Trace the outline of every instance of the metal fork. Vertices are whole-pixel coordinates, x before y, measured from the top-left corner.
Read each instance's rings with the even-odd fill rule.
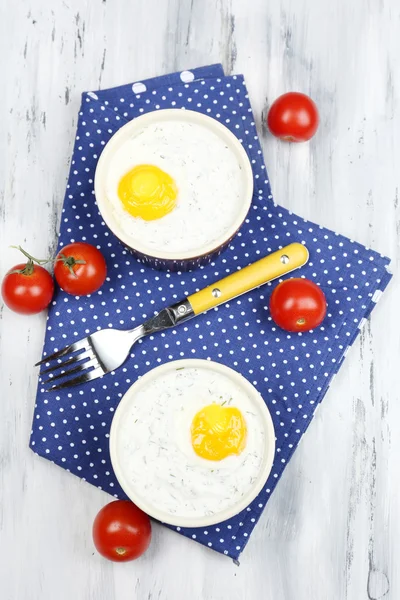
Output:
[[[120,367],[126,360],[134,343],[143,337],[173,327],[255,288],[302,266],[308,261],[308,249],[300,243],[294,243],[275,252],[211,285],[164,309],[159,313],[142,324],[130,330],[102,329],[42,359],[36,366],[57,361],[42,371],[42,375],[48,373],[49,377],[43,384],[51,383],[63,379],[65,380],[52,386],[50,390],[58,390],[87,382],[98,378]]]

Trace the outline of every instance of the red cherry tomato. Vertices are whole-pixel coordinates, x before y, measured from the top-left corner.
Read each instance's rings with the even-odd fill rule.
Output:
[[[61,288],[68,293],[74,295],[85,295],[92,294],[100,288],[106,279],[107,269],[106,263],[104,257],[98,249],[92,245],[82,242],[74,242],[64,247],[57,255],[54,270],[54,274],[57,281]]]
[[[149,546],[151,539],[151,525],[149,517],[144,512],[131,502],[126,500],[119,500],[109,503],[100,510],[95,519],[93,525],[93,539],[96,549],[101,555],[110,560],[120,562],[127,561],[135,559],[143,554]]]
[[[303,142],[309,140],[316,133],[319,123],[319,116],[317,107],[311,98],[304,94],[296,92],[289,92],[277,98],[270,108],[267,119],[267,123],[270,130],[273,135],[283,140],[294,142]]]
[[[54,282],[52,277],[46,269],[39,265],[35,265],[31,260],[27,263],[23,264],[18,264],[8,271],[3,279],[1,291],[4,302],[10,309],[18,313],[25,314],[34,314],[43,311],[50,303],[52,299],[54,291]]]
[[[287,331],[296,332],[307,331],[315,328],[319,326],[325,318],[327,307],[325,295],[321,289],[313,282],[309,280],[301,278],[294,278],[281,282],[273,291],[270,300],[269,306],[272,319],[278,326]]]

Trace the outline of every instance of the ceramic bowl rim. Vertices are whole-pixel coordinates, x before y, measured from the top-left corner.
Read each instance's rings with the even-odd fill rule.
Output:
[[[226,244],[237,232],[245,220],[251,205],[254,185],[251,164],[246,152],[240,141],[227,127],[208,115],[187,109],[160,109],[137,117],[125,124],[113,135],[104,147],[97,164],[95,173],[94,184],[95,197],[101,216],[106,224],[116,237],[132,250],[156,260],[173,260],[177,261],[198,259],[213,253]],[[158,122],[171,120],[180,121],[184,120],[204,126],[214,132],[228,144],[237,157],[244,181],[243,196],[243,203],[240,210],[227,231],[212,242],[190,251],[155,253],[140,241],[127,235],[114,216],[111,204],[107,199],[105,189],[105,180],[108,164],[113,154],[124,141],[143,128]]]
[[[111,461],[116,478],[129,499],[150,516],[166,524],[183,527],[207,527],[224,521],[236,515],[246,508],[257,496],[265,484],[272,469],[275,452],[275,433],[271,415],[260,393],[244,376],[226,365],[211,360],[195,359],[182,359],[162,364],[149,371],[135,382],[127,391],[121,400],[114,414],[111,427],[109,444]],[[135,492],[134,488],[126,478],[118,454],[118,429],[125,412],[139,390],[155,377],[183,367],[188,368],[207,368],[227,376],[246,392],[256,406],[264,424],[265,437],[264,456],[258,477],[254,483],[239,501],[234,502],[230,507],[211,516],[201,515],[197,518],[189,517],[175,517],[164,511],[155,503],[148,502]]]

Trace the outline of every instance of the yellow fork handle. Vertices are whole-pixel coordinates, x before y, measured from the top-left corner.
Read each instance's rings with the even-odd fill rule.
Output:
[[[188,299],[192,307],[195,314],[197,315],[228,301],[270,281],[294,270],[302,266],[307,263],[309,256],[307,248],[303,245],[299,243],[293,243],[278,251],[274,252],[254,263],[197,292],[189,296]]]

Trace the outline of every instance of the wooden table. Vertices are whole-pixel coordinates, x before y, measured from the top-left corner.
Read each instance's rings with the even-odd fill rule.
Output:
[[[0,210],[1,274],[20,259],[8,246],[20,243],[42,258],[54,252],[81,93],[212,62],[222,62],[227,72],[245,73],[276,201],[304,216],[343,233],[392,257],[397,269],[400,220],[399,194],[400,152],[400,3],[396,0],[335,0],[329,3],[318,0],[168,0],[23,0],[14,3],[3,0],[1,22],[2,81],[0,99],[2,117]],[[93,551],[90,525],[98,510],[110,497],[33,454],[28,447],[37,376],[33,364],[40,355],[46,315],[23,319],[1,305],[0,380],[0,595],[3,600],[275,600],[398,599],[400,595],[399,553],[400,549],[400,341],[399,328],[400,284],[395,278],[352,350],[278,486],[237,568],[230,560],[155,525],[152,547],[138,562],[122,565],[109,564]],[[309,144],[287,145],[269,136],[262,123],[266,105],[288,89],[309,92],[319,105],[322,121],[317,137]]]

